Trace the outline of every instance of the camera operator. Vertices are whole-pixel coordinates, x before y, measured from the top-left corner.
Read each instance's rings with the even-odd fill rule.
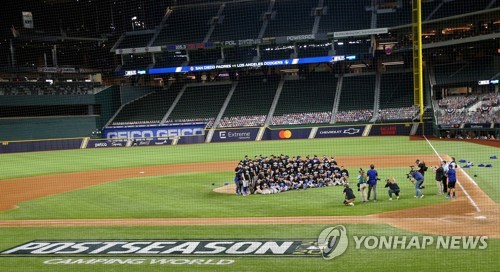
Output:
[[[411,177],[415,180],[415,186],[416,192],[414,197],[417,198],[423,198],[424,196],[421,190],[421,186],[424,181],[424,176],[420,171],[414,170],[412,169],[410,173],[411,173]]]
[[[418,159],[417,158],[416,162],[415,162],[419,172],[423,175],[421,176],[425,176],[425,172],[429,169],[428,168],[425,164],[425,162],[421,161]],[[424,189],[425,187],[423,185],[423,180],[420,188],[420,189]]]
[[[399,200],[400,187],[398,185],[394,177],[387,179],[386,182],[385,188],[389,188],[388,193],[390,198],[388,199],[391,200],[392,200],[392,196],[393,192],[395,194],[397,199]]]

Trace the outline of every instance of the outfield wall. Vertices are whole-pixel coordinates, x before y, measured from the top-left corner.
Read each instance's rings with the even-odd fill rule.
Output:
[[[261,128],[221,129],[215,131],[212,138],[212,142],[222,143],[223,142],[231,142],[265,140],[273,140],[280,141],[298,139],[311,139],[353,137],[382,136],[410,136],[413,125],[418,125],[418,129],[415,130],[417,135],[422,135],[423,129],[422,124],[406,123],[400,124],[352,125],[313,127],[295,127],[274,129],[272,128],[266,128],[263,132],[260,139],[258,139]],[[0,153],[7,153],[41,151],[72,149],[86,149],[127,147],[156,146],[176,145],[204,143],[206,141],[207,133],[203,133],[199,135],[188,135],[175,133],[175,135],[165,134],[165,137],[137,138],[133,140],[125,138],[101,139],[91,139],[87,137],[82,138],[62,139],[37,140],[31,141],[6,141],[0,142]],[[131,135],[138,131],[138,128],[130,127]],[[126,128],[120,128],[120,131],[127,135]],[[194,130],[195,126],[185,126],[181,128],[188,128]],[[427,127],[432,127],[432,122],[424,126]],[[429,134],[433,130],[425,128]],[[169,127],[173,129],[179,130],[179,127]],[[150,130],[154,132],[151,128],[144,128]],[[42,130],[44,128],[36,128]]]

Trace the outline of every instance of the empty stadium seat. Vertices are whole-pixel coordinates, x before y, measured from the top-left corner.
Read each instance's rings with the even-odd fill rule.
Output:
[[[264,116],[264,120],[256,125],[263,125],[275,95],[279,81],[278,77],[251,76],[247,76],[240,79],[237,87],[224,113],[223,118],[229,119],[234,117],[238,118],[244,116],[250,117],[253,116]],[[231,122],[226,122],[229,124],[225,127],[229,127]],[[236,126],[237,122],[233,122],[236,124],[232,127]]]
[[[231,84],[221,85],[211,85],[207,83],[206,85],[194,86],[188,87],[170,115],[167,122],[205,121],[212,120],[216,118],[232,86]]]
[[[267,10],[270,2],[269,0],[260,0],[254,1],[232,3],[228,3],[224,9],[222,16],[223,18],[220,24],[217,24],[211,36],[210,41],[227,41],[232,40],[255,39],[258,35],[263,23],[262,17]]]
[[[340,98],[339,107],[339,111],[359,110],[364,109],[373,109],[374,105],[375,76],[373,73],[368,75],[360,75],[344,77],[343,81],[342,92]]]
[[[287,36],[305,34],[311,34],[315,18],[312,11],[317,5],[317,1],[289,0],[283,0],[279,1],[276,1],[273,10],[274,14],[273,19],[269,21],[264,37],[272,37]]]
[[[389,108],[393,108],[410,107],[413,105],[413,76],[411,72],[405,72],[403,73],[384,73],[381,75],[380,90],[380,97],[379,104],[381,109]]]

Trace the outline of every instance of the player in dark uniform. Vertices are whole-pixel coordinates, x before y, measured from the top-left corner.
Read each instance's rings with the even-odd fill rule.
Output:
[[[241,179],[243,171],[243,167],[241,163],[235,168],[235,176],[234,180],[236,187],[236,194],[241,195],[241,184],[242,186]]]
[[[349,176],[349,171],[345,168],[343,167],[345,166],[342,166],[340,167],[341,171],[340,169],[342,176],[350,177]]]
[[[250,172],[251,172],[248,166],[245,166],[243,172],[242,170],[241,179],[241,194],[244,196],[248,195],[250,192],[249,188],[252,178]]]

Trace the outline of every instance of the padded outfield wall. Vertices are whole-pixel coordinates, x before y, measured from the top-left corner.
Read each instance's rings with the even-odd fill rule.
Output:
[[[190,144],[198,144],[205,143],[207,133],[199,134],[195,134],[180,136],[164,135],[164,137],[140,137],[132,140],[125,138],[101,139],[91,139],[87,137],[67,139],[57,139],[30,141],[3,141],[0,145],[0,153],[7,153],[56,150],[87,148],[109,148],[155,146],[173,145]],[[262,140],[273,140],[277,141],[299,139],[310,139],[352,137],[385,136],[410,136],[414,125],[419,127],[414,131],[415,135],[419,135],[432,133],[432,123],[427,123],[423,126],[418,123],[401,123],[399,124],[353,125],[314,127],[295,127],[274,129],[266,128],[262,135]],[[240,129],[226,129],[216,130],[211,141],[215,143],[246,141],[256,141],[261,128],[242,128]],[[137,133],[142,129],[147,132],[152,130],[149,126],[142,128],[129,128],[131,132]],[[126,127],[119,130],[125,131]],[[146,132],[142,135],[149,135]]]

